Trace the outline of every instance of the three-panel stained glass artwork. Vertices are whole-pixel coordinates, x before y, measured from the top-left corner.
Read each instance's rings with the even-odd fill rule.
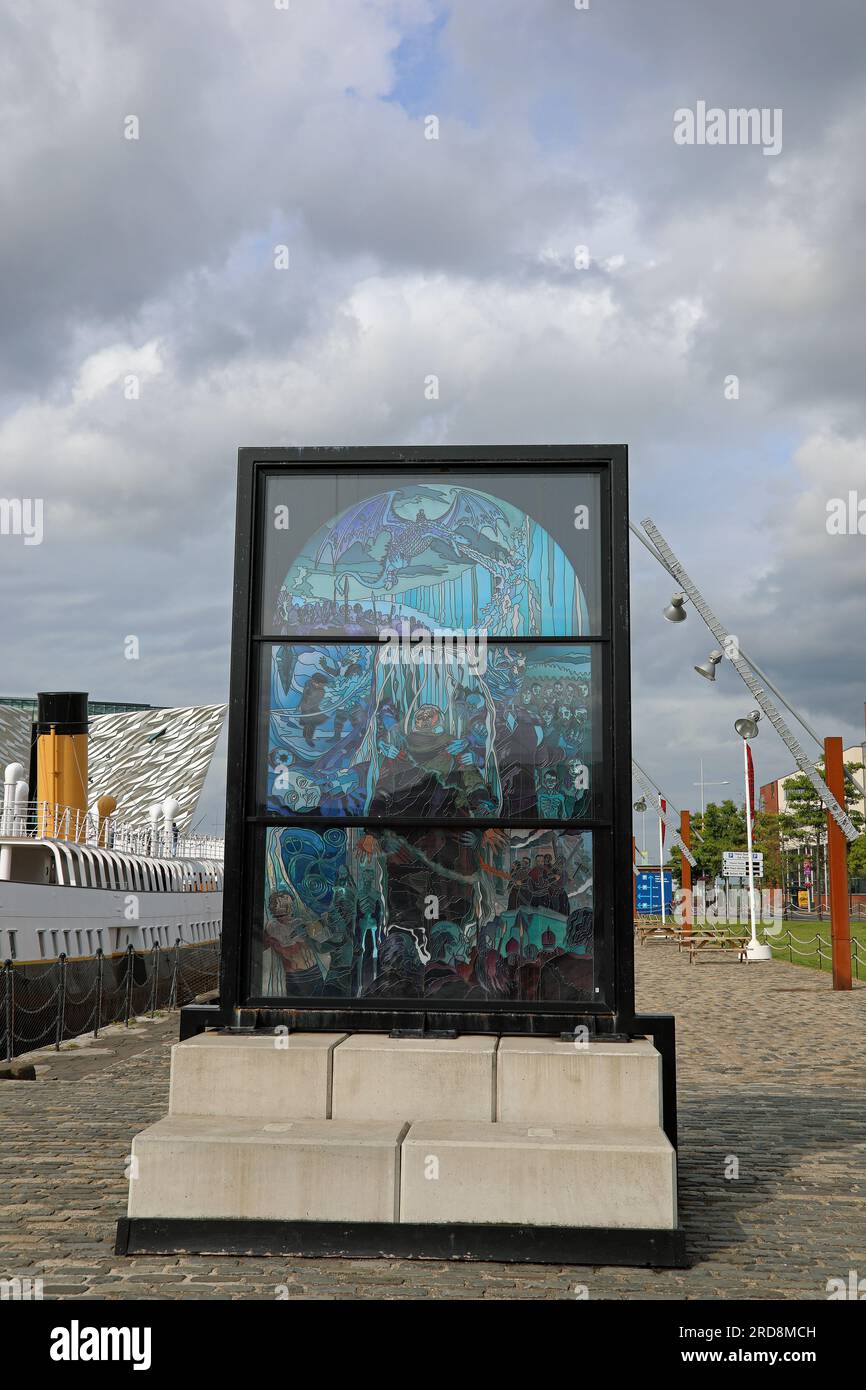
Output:
[[[603,642],[600,600],[597,479],[588,474],[569,495],[567,477],[546,488],[544,525],[526,503],[542,493],[534,479],[518,473],[494,480],[401,479],[371,492],[360,482],[311,479],[300,508],[268,499],[267,515],[284,515],[265,537],[256,793],[258,814],[270,822],[258,832],[262,898],[253,960],[264,997],[310,1000],[573,1001],[593,998],[595,942],[592,830],[580,827],[603,816]],[[322,520],[324,500],[336,487],[345,504]]]

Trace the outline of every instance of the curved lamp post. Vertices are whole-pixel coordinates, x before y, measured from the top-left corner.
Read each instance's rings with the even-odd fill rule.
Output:
[[[758,941],[756,927],[755,894],[752,825],[752,800],[749,776],[748,755],[748,743],[759,735],[760,710],[753,710],[750,716],[735,721],[735,730],[743,741],[744,759],[744,773],[746,796],[747,842],[751,938],[746,950],[747,960],[772,960],[772,951],[770,945]]]
[[[646,813],[648,808],[646,798],[642,796],[633,806],[633,810],[637,813],[641,814],[642,820],[642,848],[641,846],[642,859],[645,865],[646,859],[646,828],[645,823]]]

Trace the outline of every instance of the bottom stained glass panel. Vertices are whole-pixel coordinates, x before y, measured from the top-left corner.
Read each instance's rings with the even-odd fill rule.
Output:
[[[314,999],[418,999],[533,1002],[590,1000],[593,996],[594,908],[591,833],[554,830],[411,830],[403,833],[379,827],[318,830],[302,827],[266,829],[264,840],[264,899],[254,970],[263,996]]]

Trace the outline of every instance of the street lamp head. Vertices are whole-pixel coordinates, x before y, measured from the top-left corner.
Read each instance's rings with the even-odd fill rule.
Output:
[[[646,799],[642,797],[641,799],[634,804],[633,808],[635,812],[642,813],[647,811],[647,804]]]
[[[707,661],[701,665],[694,666],[694,670],[700,675],[710,681],[714,682],[716,678],[716,666],[724,659],[724,653],[717,649],[711,652]]]
[[[749,741],[757,737],[759,731],[758,726],[758,721],[760,718],[760,711],[754,711],[750,717],[739,719],[735,722],[735,730],[745,741]]]
[[[688,615],[685,609],[686,596],[681,593],[673,596],[670,603],[663,611],[664,616],[669,622],[678,623],[685,621]]]

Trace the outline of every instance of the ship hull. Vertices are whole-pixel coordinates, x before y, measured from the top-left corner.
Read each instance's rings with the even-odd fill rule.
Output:
[[[137,952],[173,947],[177,944],[192,945],[220,938],[222,915],[222,892],[218,890],[198,892],[130,892],[119,890],[0,881],[0,959],[11,959],[13,963],[42,965],[65,954],[69,959],[94,955],[101,949],[106,956],[124,952],[131,946]]]

